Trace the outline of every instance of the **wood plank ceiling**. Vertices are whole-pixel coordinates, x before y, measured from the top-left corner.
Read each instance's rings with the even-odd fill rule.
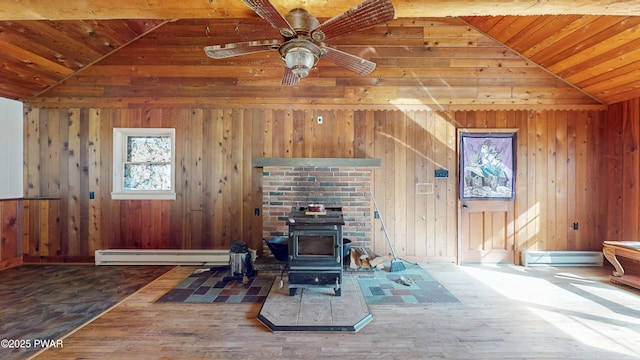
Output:
[[[121,0],[69,0],[63,5],[40,1],[23,4],[12,2],[0,10],[0,96],[44,106],[111,104],[185,103],[292,104],[321,106],[426,106],[444,108],[512,107],[601,108],[608,104],[640,96],[640,50],[639,17],[626,15],[640,12],[640,6],[616,1],[598,0],[577,7],[574,1],[562,0],[553,3],[530,1],[521,2],[456,0],[414,2],[407,0],[394,0],[396,21],[368,30],[344,35],[332,40],[329,45],[376,62],[379,66],[370,76],[361,77],[325,61],[296,87],[281,87],[282,64],[277,53],[262,53],[225,60],[208,59],[202,51],[203,46],[259,39],[278,39],[278,33],[237,0],[183,2],[176,0],[142,4]],[[304,6],[321,20],[339,13],[361,1],[357,0],[338,2],[291,0],[273,1],[283,13],[295,6]],[[579,15],[561,15],[573,10]]]
[[[566,15],[562,16],[537,16],[463,17],[462,19],[552,73],[604,102],[609,104],[640,97],[640,16],[593,16]]]

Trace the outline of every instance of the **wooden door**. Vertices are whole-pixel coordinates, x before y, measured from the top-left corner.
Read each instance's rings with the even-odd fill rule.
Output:
[[[514,263],[514,202],[494,200],[489,201],[479,200],[472,201],[461,201],[460,220],[460,263]]]

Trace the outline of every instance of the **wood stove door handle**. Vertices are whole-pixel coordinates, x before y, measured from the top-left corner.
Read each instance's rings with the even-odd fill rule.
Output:
[[[341,259],[339,254],[336,258],[336,262],[339,263],[341,262]]]

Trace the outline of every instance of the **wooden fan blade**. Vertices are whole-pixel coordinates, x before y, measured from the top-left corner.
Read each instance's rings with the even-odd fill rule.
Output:
[[[279,40],[267,40],[263,41],[253,41],[220,45],[207,46],[203,48],[208,57],[216,59],[220,59],[243,55],[262,52],[277,50],[281,44]]]
[[[366,75],[372,72],[376,68],[376,64],[372,62],[351,54],[335,49],[327,47],[324,47],[321,49],[326,50],[326,54],[321,59],[326,59],[340,66],[357,73],[361,75]]]
[[[244,0],[242,1],[262,18],[270,23],[275,28],[279,30],[284,37],[293,37],[296,33],[292,26],[288,22],[285,18],[273,5],[269,0]]]
[[[282,83],[280,83],[284,86],[291,86],[295,85],[299,82],[300,78],[294,74],[290,68],[286,67],[284,68],[285,70],[283,76]]]
[[[394,8],[390,0],[367,0],[362,3],[326,21],[316,28],[311,31],[311,35],[314,40],[321,42],[343,34],[368,28],[372,26],[393,20],[395,13]]]

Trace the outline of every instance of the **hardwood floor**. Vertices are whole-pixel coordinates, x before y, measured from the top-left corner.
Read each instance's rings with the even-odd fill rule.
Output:
[[[151,283],[102,316],[62,339],[64,347],[47,349],[37,359],[337,359],[569,359],[640,359],[640,291],[610,284],[608,280],[610,268],[528,268],[513,266],[457,266],[450,264],[423,264],[424,268],[459,299],[461,303],[442,303],[422,305],[370,305],[373,321],[356,333],[334,332],[271,332],[256,320],[260,304],[191,304],[157,303],[153,302],[193,271],[191,267],[177,267]]]

